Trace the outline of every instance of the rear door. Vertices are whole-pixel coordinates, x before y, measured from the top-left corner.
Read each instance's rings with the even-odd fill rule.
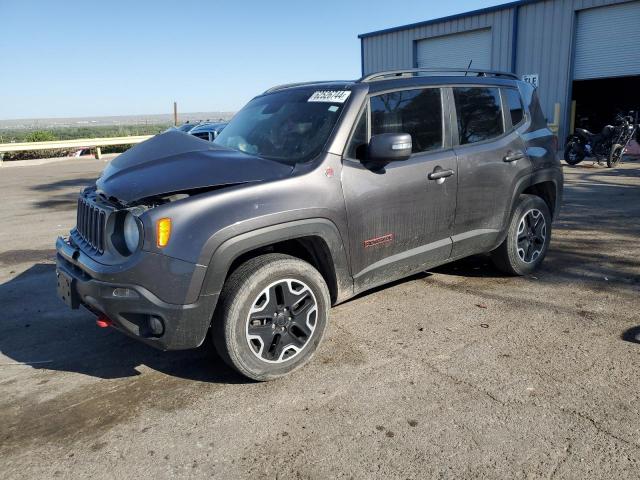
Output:
[[[453,124],[455,151],[458,157],[458,185],[457,206],[453,236],[453,246],[452,257],[460,257],[486,251],[496,246],[508,220],[514,191],[521,179],[531,171],[531,163],[526,154],[525,146],[517,131],[518,127],[524,122],[524,115],[517,89],[509,89],[502,94],[500,88],[495,86],[457,86],[451,88],[455,107]]]
[[[413,273],[426,266],[442,263],[450,256],[457,186],[456,177],[457,170],[455,154],[451,148],[447,104],[442,102],[445,91],[440,88],[416,88],[408,90],[395,91],[372,96],[355,129],[346,151],[343,164],[342,181],[348,217],[352,270],[357,291],[361,291]],[[408,133],[412,135],[413,153],[409,160],[392,162],[380,169],[374,169],[364,161],[363,153],[370,136],[383,133]],[[448,176],[438,179],[429,179],[430,173],[447,170]]]

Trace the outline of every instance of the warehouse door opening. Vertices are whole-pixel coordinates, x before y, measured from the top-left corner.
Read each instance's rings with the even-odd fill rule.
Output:
[[[606,125],[615,123],[616,114],[621,113],[625,114],[631,110],[638,112],[640,108],[640,75],[624,77],[574,81],[572,99],[575,103],[575,128],[585,128],[595,133],[600,131]]]
[[[614,5],[580,10],[577,15],[572,98],[575,102],[575,116],[572,123],[574,127],[588,129],[593,132],[599,132],[606,124],[613,124],[617,113],[623,113],[640,108],[640,92],[638,88],[640,81],[640,55],[638,55],[638,38],[640,38],[640,1],[633,1]]]

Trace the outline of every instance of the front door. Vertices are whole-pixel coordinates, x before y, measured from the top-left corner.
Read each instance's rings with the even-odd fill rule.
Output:
[[[443,120],[442,91],[439,87],[396,91],[371,97],[368,111],[363,112],[344,159],[342,180],[348,218],[352,268],[357,292],[412,274],[445,261],[450,257],[457,188],[457,170],[455,154],[446,140],[449,129]],[[410,159],[390,163],[379,169],[369,166],[360,153],[369,136],[384,133],[408,133],[412,135],[413,153]]]

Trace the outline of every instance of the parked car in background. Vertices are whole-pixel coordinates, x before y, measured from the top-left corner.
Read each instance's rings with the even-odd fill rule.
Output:
[[[174,127],[178,130],[187,133],[191,131],[192,129],[198,125],[198,123],[191,123],[187,121],[187,122],[177,127]]]
[[[245,376],[260,381],[284,376],[308,362],[324,336],[331,307],[367,290],[469,255],[489,253],[496,266],[508,275],[530,275],[545,259],[562,196],[563,172],[534,88],[512,74],[474,70],[431,72],[423,69],[377,73],[358,80],[285,85],[273,88],[251,100],[209,144],[172,129],[130,149],[109,163],[96,183],[83,190],[78,201],[77,227],[56,242],[58,294],[72,309],[83,305],[98,316],[99,326],[112,326],[146,343],[165,350],[199,347],[210,334],[222,359]],[[380,345],[381,353],[390,347],[388,342]]]
[[[216,139],[220,132],[226,127],[227,123],[217,122],[204,122],[199,124],[189,131],[188,133],[208,141],[212,141]]]

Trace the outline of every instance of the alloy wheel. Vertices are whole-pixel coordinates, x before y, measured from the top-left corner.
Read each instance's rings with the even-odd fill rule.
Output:
[[[546,222],[544,216],[540,210],[536,209],[529,209],[522,217],[519,223],[517,233],[517,252],[520,259],[524,262],[529,264],[534,262],[540,255],[544,248],[546,240],[547,232]]]
[[[317,301],[311,289],[302,281],[293,279],[283,279],[273,283],[261,291],[255,299],[247,318],[246,329],[246,339],[253,354],[261,360],[270,363],[282,363],[292,359],[302,352],[312,336],[315,329],[317,317]]]

